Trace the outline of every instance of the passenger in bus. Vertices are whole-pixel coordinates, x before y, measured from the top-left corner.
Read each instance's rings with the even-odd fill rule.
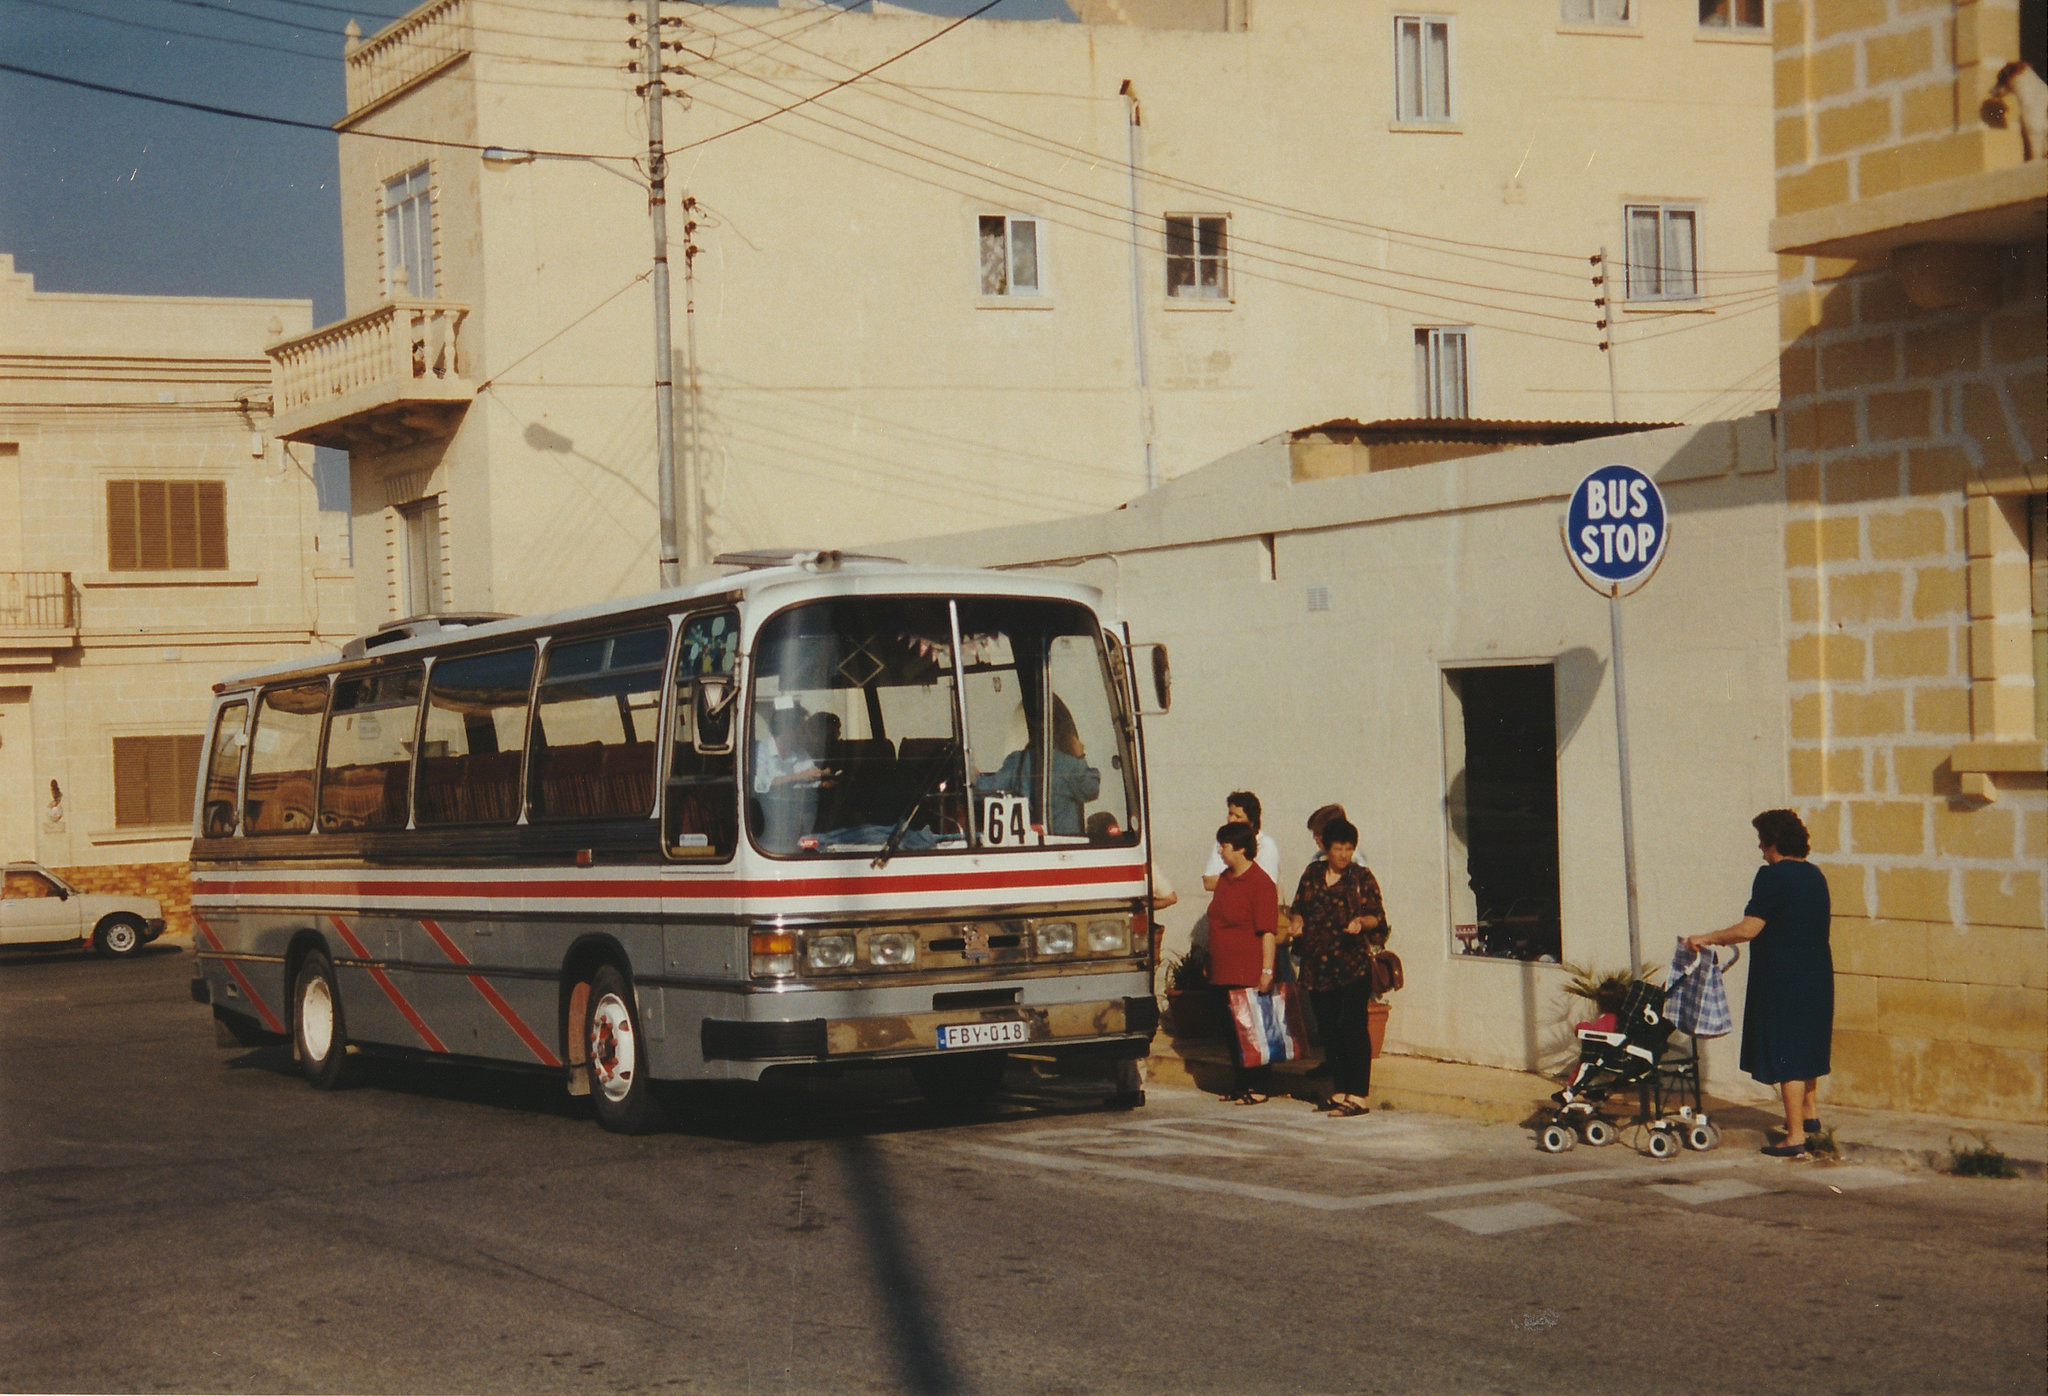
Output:
[[[1100,772],[1087,763],[1085,748],[1067,705],[1057,695],[1053,699],[1053,749],[1048,786],[1049,811],[1041,813],[1047,832],[1057,835],[1084,835],[1087,804],[1100,795]],[[1035,801],[1037,781],[1031,742],[1008,754],[997,771],[976,777],[975,786],[978,793],[1023,795]]]

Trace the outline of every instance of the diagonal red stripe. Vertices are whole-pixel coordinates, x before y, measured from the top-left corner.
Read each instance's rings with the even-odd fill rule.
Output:
[[[540,1038],[529,1028],[511,1007],[481,975],[469,975],[468,980],[545,1066],[560,1066],[559,1061]],[[473,963],[434,920],[422,918],[419,923],[455,964],[466,965]]]
[[[380,967],[365,964],[365,969],[431,1050],[444,1054],[449,1051]],[[339,916],[329,915],[329,920],[343,940],[358,958],[368,960],[368,952]]]
[[[224,958],[221,963],[256,1009],[270,1031],[280,1033],[285,1031],[284,1025],[268,1007],[249,980],[232,960]],[[201,916],[194,912],[194,922],[214,950],[226,953],[223,943]]]

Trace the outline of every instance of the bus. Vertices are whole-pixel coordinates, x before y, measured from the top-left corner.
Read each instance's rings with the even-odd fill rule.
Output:
[[[1148,919],[1152,883],[1141,718],[1171,701],[1165,652],[1106,624],[1092,588],[1014,575],[819,553],[721,557],[738,571],[685,588],[538,617],[442,616],[395,622],[327,657],[283,663],[217,684],[194,809],[191,879],[198,969],[192,997],[211,1006],[224,1047],[285,1042],[313,1087],[334,1088],[363,1052],[401,1052],[550,1071],[616,1132],[643,1132],[662,1121],[662,1084],[897,1062],[939,1106],[970,1107],[994,1095],[1010,1052],[1050,1056],[1065,1074],[1104,1073],[1129,1105],[1157,1020]]]

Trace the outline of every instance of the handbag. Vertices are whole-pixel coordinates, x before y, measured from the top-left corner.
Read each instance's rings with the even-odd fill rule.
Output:
[[[1398,955],[1391,951],[1382,949],[1372,953],[1370,964],[1373,995],[1377,997],[1401,989],[1405,982],[1403,967]]]
[[[1674,954],[1667,979],[1669,984],[1664,1010],[1666,1018],[1678,1029],[1698,1040],[1726,1035],[1733,1030],[1732,1015],[1718,958],[1712,949],[1698,953],[1688,950],[1681,941]]]
[[[1227,994],[1240,1062],[1247,1067],[1268,1065],[1277,1061],[1300,1059],[1307,1050],[1298,985],[1290,982],[1276,984],[1269,993],[1247,988],[1231,988]]]

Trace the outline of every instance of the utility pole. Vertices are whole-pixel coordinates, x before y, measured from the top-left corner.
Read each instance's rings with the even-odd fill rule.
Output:
[[[701,439],[700,393],[695,311],[694,262],[700,250],[695,243],[697,200],[686,194],[682,201],[684,216],[686,370],[685,415],[687,438],[684,477],[684,555],[687,565],[694,566],[704,562],[709,551],[705,512]]]
[[[1604,244],[1591,259],[1597,273],[1592,278],[1596,293],[1594,302],[1598,315],[1596,326],[1601,335],[1599,347],[1606,359],[1611,421],[1619,422],[1617,374],[1615,359],[1613,305],[1615,300],[1606,248]]]
[[[649,204],[653,241],[653,287],[655,322],[657,458],[660,541],[660,586],[667,588],[680,584],[677,531],[670,286],[667,246],[666,198],[666,158],[663,146],[663,100],[665,96],[660,0],[646,0],[646,35],[643,49],[648,143]]]

